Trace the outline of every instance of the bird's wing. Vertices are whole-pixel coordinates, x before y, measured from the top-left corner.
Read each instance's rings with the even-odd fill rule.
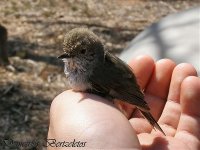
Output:
[[[114,98],[119,99],[131,104],[135,105],[141,109],[145,111],[146,111],[150,110],[147,104],[144,100],[144,95],[141,91],[136,81],[136,79],[130,67],[125,63],[117,57],[107,52],[105,54],[105,58],[104,63],[96,68],[93,73],[90,77],[90,81],[95,91],[95,89],[98,91],[102,91],[102,93],[105,93]]]

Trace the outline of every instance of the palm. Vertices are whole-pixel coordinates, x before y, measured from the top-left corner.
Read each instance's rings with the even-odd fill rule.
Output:
[[[198,125],[191,127],[190,125],[191,121],[189,121],[190,120],[198,120],[198,119],[189,115],[185,114],[185,115],[180,112],[180,111],[175,113],[180,113],[178,114],[183,117],[179,118],[177,114],[175,117],[173,113],[165,112],[163,112],[161,117],[159,123],[165,132],[167,136],[163,136],[159,131],[152,130],[152,126],[149,126],[148,122],[142,118],[131,118],[130,121],[135,130],[136,130],[140,143],[143,147],[143,149],[156,149],[154,150],[161,149],[167,149],[167,147],[170,149],[179,149],[183,150],[194,149],[199,149],[198,139],[196,135],[198,131],[196,131],[196,134],[191,134],[191,132],[195,132],[194,129],[198,129],[200,128]],[[167,103],[165,107],[173,107],[173,109],[181,110],[180,109],[180,104],[174,104],[178,106],[168,106]],[[178,124],[179,122],[183,122],[181,124],[177,126],[177,122]],[[188,132],[184,129],[187,128]],[[134,117],[138,117],[138,115],[136,116],[132,116]],[[161,100],[164,101],[164,99]],[[185,120],[188,118],[188,120]]]
[[[162,60],[156,63],[154,68],[154,63],[147,59],[145,63],[143,59],[143,64],[138,67],[138,63],[142,63],[139,60],[135,61],[131,63],[134,71],[139,80],[139,82],[142,88],[145,89],[146,100],[150,106],[151,112],[156,119],[167,136],[163,136],[159,131],[154,131],[148,123],[140,114],[137,110],[133,112],[131,117],[130,122],[138,135],[139,140],[144,150],[145,149],[159,149],[163,148],[176,149],[199,149],[200,145],[199,141],[200,135],[199,105],[200,93],[197,91],[200,91],[200,80],[195,77],[190,77],[184,80],[187,76],[196,76],[196,71],[189,65],[181,65],[174,69],[175,65],[174,63],[168,60]],[[146,73],[143,71],[149,71]],[[191,86],[191,81],[192,83],[193,86]],[[143,65],[143,69],[141,66]],[[152,73],[152,75],[148,72]]]

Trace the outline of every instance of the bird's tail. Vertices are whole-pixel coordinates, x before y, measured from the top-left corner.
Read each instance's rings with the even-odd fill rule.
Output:
[[[165,135],[166,135],[155,119],[153,117],[150,112],[146,112],[142,110],[140,110],[143,115],[148,121],[152,126],[152,127],[157,129],[163,133]]]

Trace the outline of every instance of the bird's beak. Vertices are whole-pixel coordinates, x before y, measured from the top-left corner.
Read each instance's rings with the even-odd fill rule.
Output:
[[[66,53],[64,53],[56,58],[60,59],[69,58],[71,57],[70,54]]]

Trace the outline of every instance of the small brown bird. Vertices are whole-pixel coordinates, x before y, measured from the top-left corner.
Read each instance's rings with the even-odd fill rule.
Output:
[[[148,105],[144,100],[144,95],[141,91],[134,74],[130,67],[124,62],[117,57],[104,50],[104,47],[100,39],[92,32],[85,28],[76,28],[65,34],[63,46],[64,53],[58,57],[64,61],[65,65],[64,71],[68,79],[70,85],[73,90],[78,91],[94,93],[101,96],[108,96],[114,99],[118,99],[128,103],[136,106],[140,110],[144,117],[148,120],[151,125],[165,134],[161,128],[151,114],[150,109]]]

